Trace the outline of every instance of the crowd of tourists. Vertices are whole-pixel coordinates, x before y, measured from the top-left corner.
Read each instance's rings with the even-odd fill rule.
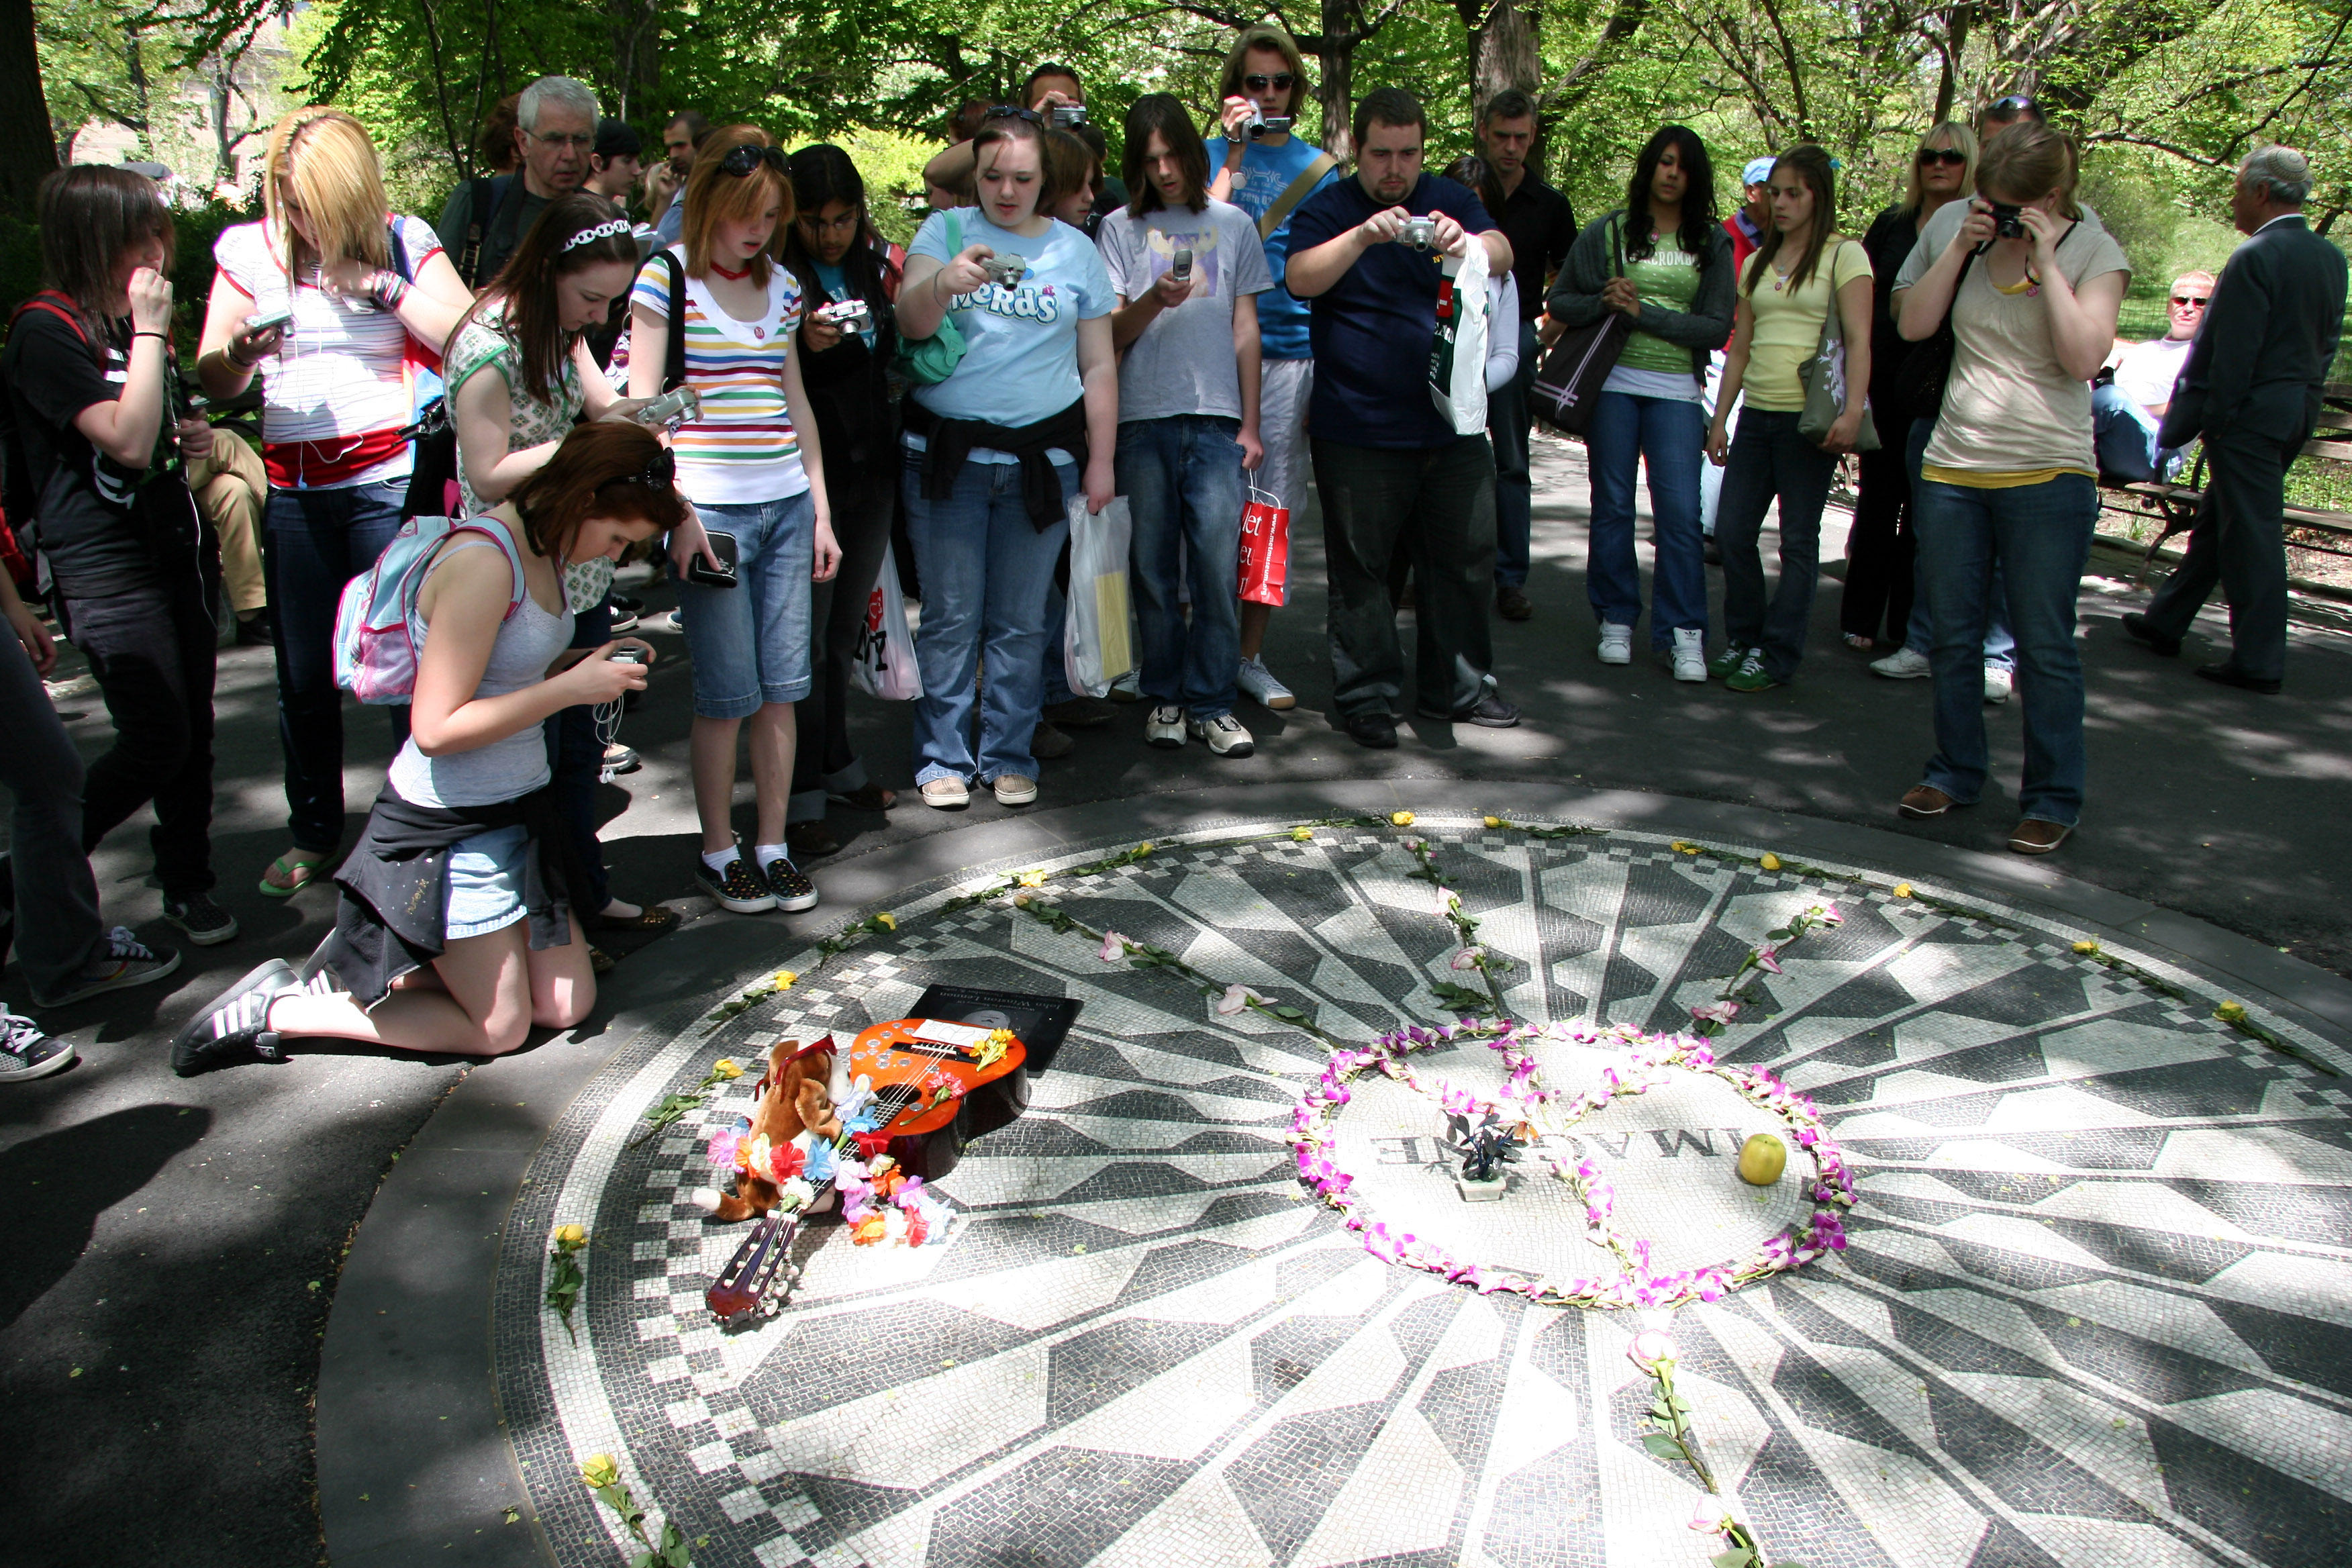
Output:
[[[335,930],[310,963],[265,963],[200,1013],[173,1046],[182,1072],[281,1053],[283,1037],[333,1037],[420,1051],[495,1055],[593,1005],[599,931],[660,931],[676,914],[613,889],[596,835],[595,786],[634,760],[609,731],[658,656],[614,570],[646,555],[673,578],[691,687],[698,885],[732,912],[812,908],[829,807],[891,808],[851,740],[852,673],[873,655],[885,586],[920,599],[911,646],[912,787],[927,808],[1036,802],[1040,767],[1135,700],[1146,744],[1249,758],[1248,710],[1293,708],[1265,634],[1294,590],[1279,531],[1319,501],[1333,721],[1361,746],[1395,748],[1401,717],[1505,729],[1521,719],[1495,678],[1491,620],[1532,617],[1530,431],[1539,412],[1581,435],[1588,458],[1592,658],[1629,666],[1644,609],[1634,486],[1645,472],[1654,528],[1647,637],[1664,677],[1756,694],[1796,680],[1808,653],[1824,505],[1849,455],[1858,484],[1840,626],[1881,676],[1931,679],[1933,750],[1899,812],[1928,818],[1974,804],[1988,784],[1984,705],[2020,696],[2026,740],[2013,849],[2056,849],[2084,805],[2084,687],[2074,622],[2102,479],[2164,479],[2200,437],[2212,478],[2188,563],[2131,632],[2168,653],[2217,581],[2231,588],[2236,652],[2200,675],[2276,691],[2285,650],[2278,478],[2309,430],[2343,309],[2344,260],[2297,216],[2311,174],[2299,153],[2265,147],[2239,170],[2233,212],[2252,240],[2221,274],[2177,279],[2166,339],[2116,340],[2130,262],[2076,193],[2076,149],[2021,97],[1921,138],[1903,196],[1857,237],[1838,228],[1837,161],[1808,143],[1746,163],[1727,216],[1706,142],[1680,124],[1648,138],[1614,210],[1584,226],[1537,170],[1538,104],[1509,89],[1479,106],[1476,152],[1433,173],[1423,106],[1394,87],[1353,104],[1349,163],[1312,142],[1308,76],[1290,37],[1255,26],[1234,41],[1213,106],[1149,93],[1127,109],[1116,171],[1075,71],[1041,65],[1015,104],[966,104],[924,176],[931,207],[904,247],[885,240],[852,157],[681,112],[655,153],[577,80],[544,77],[502,107],[487,163],[430,223],[393,211],[369,133],[341,110],[299,109],[269,135],[258,218],[221,234],[194,363],[176,359],[171,216],[146,174],[89,165],[51,175],[39,214],[47,286],[12,321],[5,355],[8,528],[24,575],[0,572],[0,773],[15,797],[0,921],[42,1011],[171,973],[179,957],[102,920],[87,851],[145,805],[166,921],[200,946],[239,934],[211,890],[215,648],[231,637],[274,646],[288,816],[285,851],[240,875],[274,899],[329,879],[341,898]],[[1123,502],[1137,663],[1123,689],[1083,690],[1071,548]],[[391,661],[395,758],[355,846],[344,840],[344,700]],[[44,689],[55,630],[84,654],[116,730],[112,749],[85,769]],[[1486,323],[1467,421],[1432,380],[1436,353],[1469,319]],[[71,1048],[0,1012],[0,1079],[56,1071]],[[346,587],[398,565],[392,624],[355,640]],[[257,401],[259,453],[207,413]],[[738,834],[736,788],[749,750],[751,832]],[[1777,510],[1778,578],[1767,581],[1762,528]]]

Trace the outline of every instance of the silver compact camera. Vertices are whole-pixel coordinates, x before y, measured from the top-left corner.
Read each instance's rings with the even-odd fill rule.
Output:
[[[645,650],[633,647],[622,647],[617,648],[609,656],[608,662],[618,664],[630,664],[643,667],[646,663]]]
[[[1086,107],[1081,104],[1062,103],[1054,105],[1051,110],[1051,124],[1055,128],[1066,128],[1087,123]]]
[[[821,307],[814,312],[817,319],[832,324],[845,332],[855,331],[862,331],[871,326],[872,317],[869,304],[862,300],[852,299],[835,301]]]
[[[1254,109],[1246,129],[1249,139],[1255,141],[1269,135],[1289,133],[1295,118],[1287,116],[1267,116],[1260,110]]]
[[[651,400],[632,416],[635,421],[649,428],[666,426],[674,430],[679,426],[700,416],[699,396],[691,386],[681,385]]]
[[[1414,216],[1407,219],[1396,236],[1397,242],[1419,250],[1428,250],[1434,245],[1436,229],[1433,216]]]
[[[1017,287],[1028,272],[1026,258],[1017,255],[992,256],[979,262],[989,282],[1009,288]]]

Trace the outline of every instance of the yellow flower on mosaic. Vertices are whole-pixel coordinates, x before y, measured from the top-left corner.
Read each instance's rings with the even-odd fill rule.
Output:
[[[1761,868],[1768,871],[1776,871],[1781,868],[1781,862],[1775,853],[1767,851],[1759,858],[1759,864]]]
[[[1489,815],[1483,817],[1483,826],[1489,829],[1500,828],[1503,825],[1503,820],[1496,816]]]
[[[2095,940],[2075,941],[2072,945],[2073,951],[2079,954],[2095,954],[2100,951],[2098,942]]]
[[[1395,826],[1405,827],[1412,826],[1415,820],[1415,815],[1408,810],[1400,810],[1391,814],[1390,820]]]
[[[1312,829],[1305,826],[1298,826],[1291,830],[1290,837],[1293,841],[1302,843],[1310,842],[1313,838]]]
[[[1034,888],[1042,886],[1047,879],[1048,873],[1043,870],[1032,870],[1019,875],[1016,879],[1017,885],[1023,888]]]
[[[2213,1016],[2220,1021],[2233,1025],[2244,1021],[2247,1016],[2247,1011],[2243,1005],[2234,1000],[2226,1000],[2214,1009]]]
[[[1032,901],[1030,895],[1025,892],[1015,894],[1013,902],[1016,908],[1026,908]]]
[[[581,1245],[585,1242],[586,1234],[583,1226],[575,1223],[560,1226],[555,1233],[555,1239],[558,1243],[572,1246]]]
[[[617,1464],[612,1454],[599,1453],[589,1457],[580,1467],[580,1473],[584,1483],[592,1489],[600,1489],[613,1485],[618,1480]]]
[[[1694,856],[1699,853],[1699,847],[1680,840],[1676,840],[1672,843],[1671,847],[1675,852]]]
[[[1912,886],[1906,881],[1899,881],[1894,885],[1891,890],[1893,896],[1899,899],[1909,899],[1912,895]]]
[[[898,924],[894,914],[885,911],[877,914],[874,917],[875,923],[885,931],[895,931]]]
[[[722,1058],[716,1062],[711,1069],[714,1076],[721,1080],[731,1081],[741,1078],[744,1068],[731,1058]]]
[[[776,991],[787,990],[796,983],[798,976],[796,973],[788,969],[780,969],[772,977],[772,984]]]

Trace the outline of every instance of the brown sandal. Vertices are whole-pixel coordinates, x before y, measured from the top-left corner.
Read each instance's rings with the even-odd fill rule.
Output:
[[[625,917],[611,916],[599,912],[583,922],[591,930],[652,933],[667,931],[677,923],[678,916],[675,910],[658,904],[645,906],[636,915]]]

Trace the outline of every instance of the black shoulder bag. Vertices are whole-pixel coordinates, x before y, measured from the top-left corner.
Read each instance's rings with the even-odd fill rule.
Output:
[[[1589,426],[1598,396],[1633,331],[1632,320],[1620,310],[1604,308],[1598,321],[1567,331],[1542,360],[1529,392],[1529,405],[1535,416],[1563,434],[1582,437]],[[1611,255],[1616,277],[1624,276],[1622,245],[1622,221],[1612,219],[1610,227]]]

